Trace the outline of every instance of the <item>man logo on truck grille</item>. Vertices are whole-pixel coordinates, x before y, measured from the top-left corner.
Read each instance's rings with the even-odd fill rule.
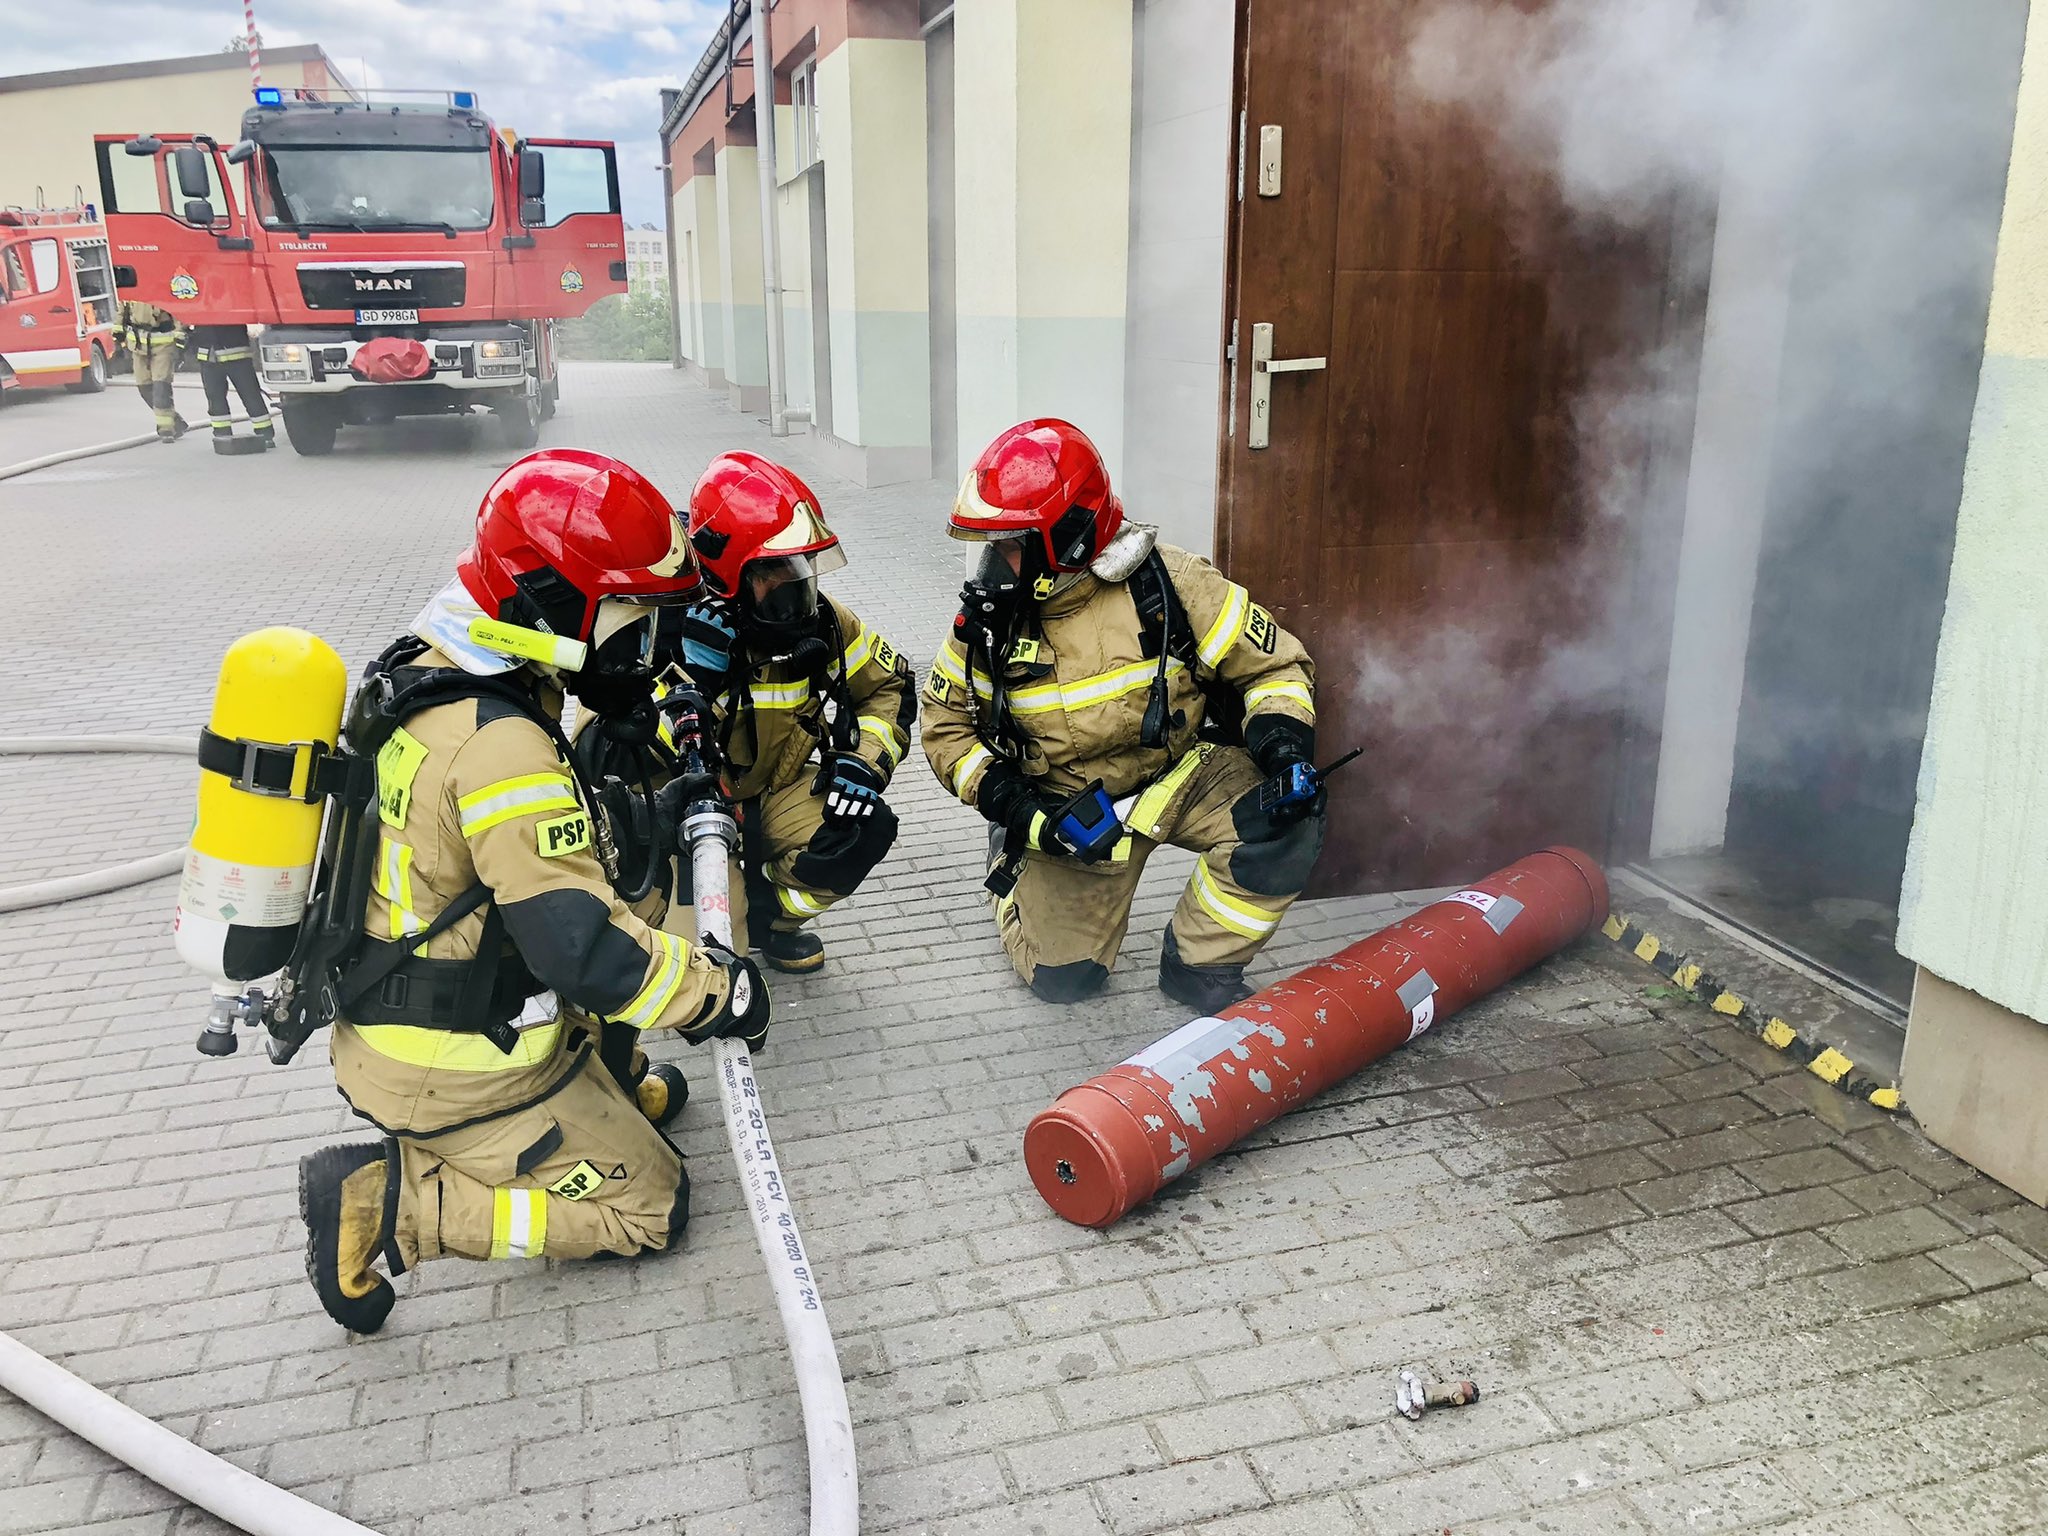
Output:
[[[414,278],[402,276],[358,276],[353,279],[354,290],[359,293],[411,292],[415,284]]]

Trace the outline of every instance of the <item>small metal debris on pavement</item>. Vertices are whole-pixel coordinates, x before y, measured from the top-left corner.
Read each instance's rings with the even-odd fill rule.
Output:
[[[1477,1401],[1480,1395],[1477,1384],[1469,1380],[1435,1384],[1427,1383],[1413,1370],[1404,1368],[1400,1371],[1396,1388],[1395,1403],[1399,1412],[1411,1420],[1419,1420],[1427,1410],[1463,1406]]]

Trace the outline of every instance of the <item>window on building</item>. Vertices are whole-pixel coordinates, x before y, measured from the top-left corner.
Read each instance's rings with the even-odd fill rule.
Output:
[[[822,153],[818,122],[816,61],[815,57],[798,66],[792,73],[791,82],[795,142],[794,169],[801,170],[820,158]]]

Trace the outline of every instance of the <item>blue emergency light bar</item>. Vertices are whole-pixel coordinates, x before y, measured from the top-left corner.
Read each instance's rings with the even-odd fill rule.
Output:
[[[282,89],[278,87],[255,87],[254,96],[257,105],[263,107],[274,107],[283,105],[283,96]]]
[[[458,110],[474,110],[477,104],[477,98],[475,92],[465,91],[451,92],[451,105]]]

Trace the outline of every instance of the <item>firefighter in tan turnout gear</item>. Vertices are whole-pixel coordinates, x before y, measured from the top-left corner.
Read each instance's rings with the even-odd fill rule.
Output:
[[[1323,843],[1324,799],[1314,774],[1314,670],[1305,650],[1247,592],[1194,554],[1155,542],[1154,529],[1127,521],[1092,442],[1068,422],[1037,419],[1001,433],[968,472],[950,519],[952,537],[973,542],[961,613],[935,660],[924,693],[923,746],[939,779],[992,823],[990,888],[1001,938],[1016,968],[1040,998],[1072,1003],[1102,986],[1121,945],[1145,860],[1164,842],[1202,855],[1164,933],[1158,985],[1178,1001],[1206,1013],[1248,994],[1242,973],[1300,893]],[[1296,794],[1262,793],[1274,781],[1292,781]]]
[[[172,442],[189,428],[175,407],[174,382],[180,347],[185,339],[186,331],[171,312],[137,300],[123,300],[118,307],[117,322],[123,346],[128,350],[135,384],[145,404],[152,410],[158,439]]]
[[[548,450],[517,461],[491,486],[458,574],[371,670],[350,709],[350,738],[375,745],[376,799],[363,813],[378,837],[374,883],[355,972],[343,972],[331,1047],[338,1085],[355,1112],[386,1132],[386,1141],[323,1148],[300,1165],[308,1272],[328,1313],[353,1332],[375,1332],[392,1306],[393,1289],[371,1266],[381,1255],[392,1272],[435,1258],[582,1257],[663,1249],[678,1241],[688,1216],[688,1182],[679,1154],[596,1056],[598,1044],[564,1007],[599,1021],[678,1031],[695,1042],[732,1034],[758,1046],[767,1031],[768,1001],[752,962],[654,929],[626,908],[600,859],[612,836],[592,811],[599,793],[579,777],[559,723],[565,689],[598,714],[643,704],[654,686],[649,663],[657,606],[688,601],[701,579],[679,518],[651,483],[620,462],[574,450]]]
[[[741,879],[733,882],[734,926],[775,970],[813,972],[824,963],[824,944],[805,925],[855,890],[893,845],[898,821],[882,796],[908,745],[916,714],[915,674],[890,641],[841,604],[819,594],[818,577],[845,565],[845,557],[808,486],[790,470],[751,453],[732,452],[711,461],[692,492],[688,532],[705,574],[709,598],[664,616],[660,655],[679,661],[716,711],[721,750],[744,832]]]

